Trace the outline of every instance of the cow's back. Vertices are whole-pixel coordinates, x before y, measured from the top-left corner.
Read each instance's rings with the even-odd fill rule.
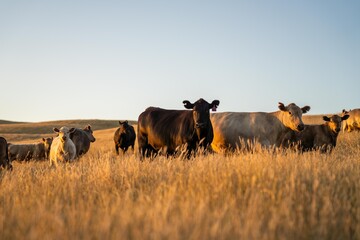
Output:
[[[28,160],[32,159],[39,160],[45,159],[45,148],[43,143],[36,143],[34,144],[10,144],[8,149],[9,155],[10,160],[20,160],[18,161]]]
[[[138,124],[138,138],[146,137],[148,142],[151,146],[157,150],[163,147],[165,147],[173,152],[177,146],[184,144],[191,139],[194,127],[192,119],[192,115],[191,111],[183,110],[167,110],[159,108],[150,107],[143,112],[139,115]]]
[[[234,149],[239,147],[242,148],[241,142],[245,144],[250,143],[258,142],[263,146],[280,145],[279,138],[285,128],[282,124],[272,113],[258,112],[226,112],[222,113],[217,113],[211,114],[211,120],[214,131],[214,139],[212,143],[212,148],[218,152],[224,149]]]
[[[350,132],[354,130],[360,130],[360,109],[354,109],[346,113],[349,115],[349,118],[343,122],[343,130],[348,130],[346,131]]]

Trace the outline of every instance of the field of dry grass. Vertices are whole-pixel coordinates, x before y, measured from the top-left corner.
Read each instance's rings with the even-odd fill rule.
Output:
[[[50,168],[46,162],[13,163],[14,168],[13,172],[1,171],[0,176],[0,225],[1,239],[360,239],[360,133],[350,133],[340,134],[337,147],[331,155],[324,155],[314,152],[301,155],[290,151],[278,153],[261,152],[226,155],[200,155],[191,160],[171,159],[160,157],[152,161],[139,161],[137,154],[130,151],[124,156],[115,156],[112,139],[115,128],[94,131],[97,141],[93,143],[88,154],[74,164],[60,164],[58,168]]]

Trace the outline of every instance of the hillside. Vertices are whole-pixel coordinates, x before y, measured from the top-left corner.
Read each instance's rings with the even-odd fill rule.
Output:
[[[0,136],[4,137],[10,142],[19,142],[29,140],[41,139],[43,137],[49,137],[54,136],[53,130],[54,126],[59,128],[63,126],[72,127],[83,128],[88,125],[91,125],[93,131],[107,129],[115,128],[119,126],[118,120],[109,120],[87,119],[82,119],[78,120],[64,120],[44,122],[30,123],[20,123],[0,120]],[[132,124],[136,124],[136,121],[128,121]]]
[[[5,120],[0,120],[0,124],[12,124],[25,123],[23,122],[17,122]]]

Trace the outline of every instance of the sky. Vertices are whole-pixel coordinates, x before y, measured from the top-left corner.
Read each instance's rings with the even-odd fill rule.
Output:
[[[36,122],[56,120],[85,119],[137,120],[139,114],[151,105],[168,109],[184,109],[182,101],[196,102],[200,97],[210,102],[216,99],[221,100],[217,111],[255,112],[259,111],[268,112],[277,111],[278,101],[287,104],[293,102],[301,107],[307,105],[311,106],[310,114],[320,114],[337,113],[344,109],[360,108],[360,1],[324,0],[294,0],[204,1],[200,0],[164,1],[153,0],[149,1],[71,0],[54,1],[50,0],[2,0],[0,4],[0,119],[16,121]]]

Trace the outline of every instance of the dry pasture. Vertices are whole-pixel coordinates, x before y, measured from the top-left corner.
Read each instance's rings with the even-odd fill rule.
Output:
[[[191,160],[171,159],[160,157],[153,160],[140,162],[137,155],[130,150],[123,156],[116,156],[112,137],[116,128],[94,131],[97,141],[91,145],[90,152],[74,164],[62,164],[56,169],[48,167],[48,162],[13,163],[14,172],[0,171],[0,230],[2,239],[360,239],[360,132],[340,134],[337,147],[330,156],[316,152],[306,153],[302,155],[291,151],[272,153],[261,151],[253,154],[247,153],[240,153],[228,155],[200,155]]]

